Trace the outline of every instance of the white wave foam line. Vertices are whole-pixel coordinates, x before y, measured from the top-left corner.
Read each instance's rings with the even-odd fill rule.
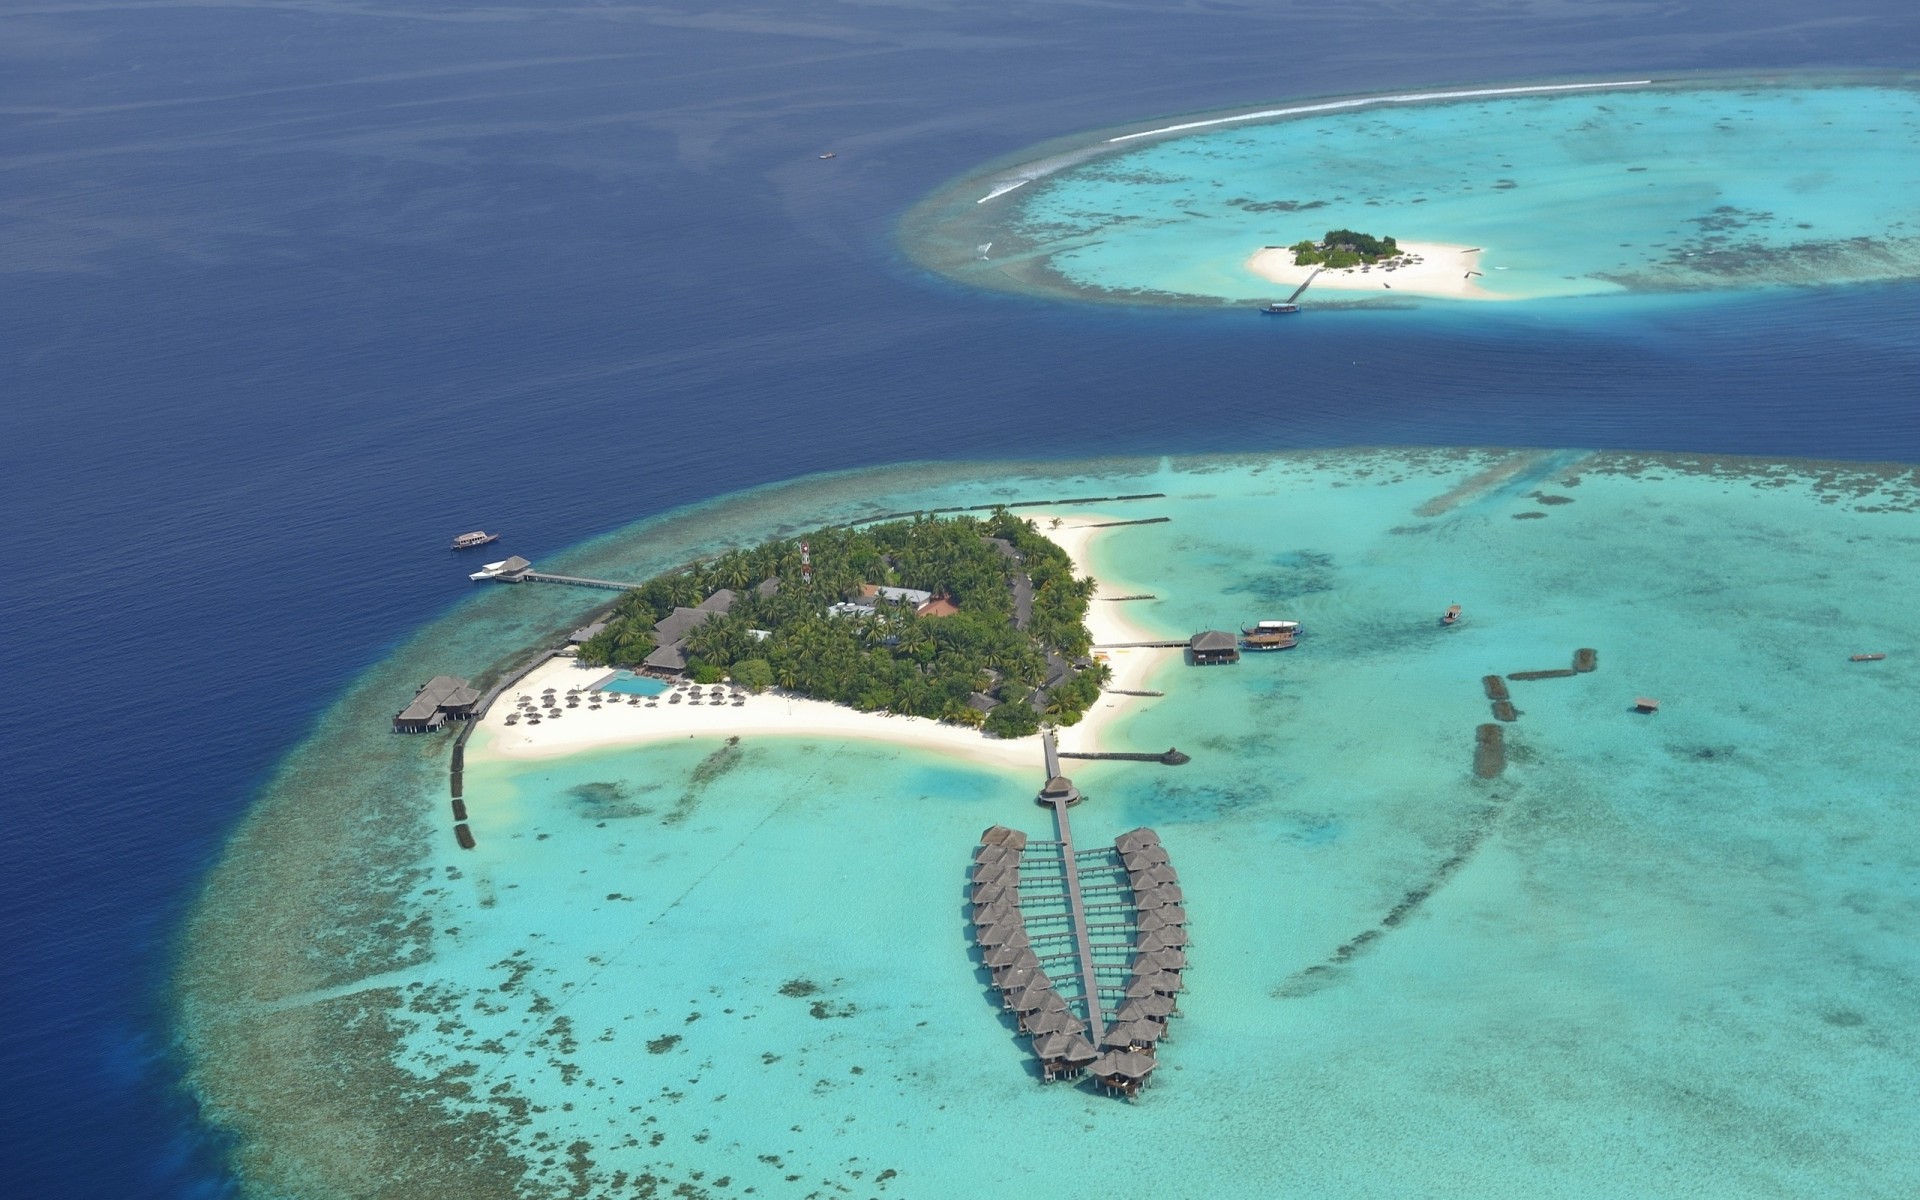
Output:
[[[975,204],[982,204],[1012,191],[1032,181],[1032,177],[1023,177],[1010,183],[1006,183],[996,187],[986,195],[977,200]]]
[[[1108,138],[1108,144],[1220,125],[1285,116],[1355,108],[1378,104],[1422,102],[1440,100],[1645,86],[1654,82],[1649,79],[1556,85],[1543,85],[1395,95],[1344,100],[1319,104],[1267,110],[1233,116],[1179,124]]]

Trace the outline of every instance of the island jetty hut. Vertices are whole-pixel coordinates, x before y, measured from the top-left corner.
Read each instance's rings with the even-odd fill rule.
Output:
[[[433,678],[420,686],[412,702],[394,716],[392,728],[396,732],[409,734],[435,732],[451,721],[471,720],[480,697],[479,691],[469,687],[465,679],[441,675]]]
[[[1039,793],[1038,800],[1040,804],[1063,804],[1067,806],[1077,805],[1082,797],[1070,779],[1064,776],[1055,776],[1048,780]]]
[[[1149,828],[1141,827],[1118,836],[1115,840],[1115,844],[1122,854],[1134,853],[1147,846],[1159,846],[1159,839],[1156,832]]]
[[[982,846],[975,851],[974,862],[1004,862],[1019,863],[1023,851],[1004,845]]]
[[[1208,630],[1194,635],[1190,640],[1188,649],[1192,664],[1196,666],[1232,664],[1238,662],[1240,655],[1237,641],[1231,633],[1215,630]]]
[[[603,621],[596,621],[573,631],[568,638],[569,643],[577,646],[590,640],[606,628],[607,622]]]

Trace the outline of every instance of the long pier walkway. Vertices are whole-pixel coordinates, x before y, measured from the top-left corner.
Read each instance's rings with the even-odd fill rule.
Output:
[[[1068,811],[1069,805],[1079,799],[1078,791],[1070,787],[1055,787],[1056,783],[1063,783],[1054,733],[1050,730],[1042,737],[1049,783],[1039,798],[1053,809],[1070,922],[1076,949],[1089,1026],[1096,1043],[1108,1027],[1101,1001],[1099,984]]]
[[[636,583],[577,577],[527,570],[519,577],[525,581],[562,584],[585,587],[624,591],[636,589],[642,585]]]

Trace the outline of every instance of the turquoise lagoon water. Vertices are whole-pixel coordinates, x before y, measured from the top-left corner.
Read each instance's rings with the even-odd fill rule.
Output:
[[[971,177],[909,224],[908,240],[925,262],[976,283],[1143,300],[1243,300],[1271,297],[1275,287],[1243,266],[1262,246],[1291,244],[1343,226],[1418,241],[1482,247],[1480,285],[1501,297],[1532,298],[1898,279],[1920,275],[1920,95],[1903,82],[1878,84],[1662,86],[1413,104],[1384,104],[1114,143],[1091,136],[1079,150]],[[1353,293],[1328,292],[1317,303],[1352,302]]]
[[[349,1081],[383,1079],[367,1110],[393,1151],[394,1194],[441,1195],[408,1167],[476,1155],[543,1194],[1036,1196],[1125,1173],[1144,1194],[1175,1196],[1906,1196],[1920,1183],[1910,1115],[1920,1076],[1914,921],[1920,910],[1911,581],[1920,569],[1920,489],[1911,470],[1537,453],[1381,452],[1097,467],[1067,481],[924,482],[964,502],[999,487],[1034,496],[1166,491],[1167,498],[1071,511],[1171,522],[1114,529],[1096,549],[1101,572],[1159,598],[1128,611],[1169,636],[1269,616],[1306,622],[1301,648],[1203,672],[1169,662],[1115,728],[1117,745],[1187,750],[1189,766],[1088,765],[1075,828],[1089,846],[1142,822],[1159,828],[1186,885],[1195,941],[1190,990],[1155,1086],[1133,1106],[1036,1079],[968,954],[963,871],[978,831],[998,821],[1044,831],[1033,772],[999,772],[885,747],[774,739],[706,740],[513,764],[472,746],[464,785],[479,848],[462,853],[446,833],[444,775],[413,777],[419,839],[390,900],[403,952],[302,995],[195,996],[211,1107],[239,1127],[262,1179],[318,1164],[299,1096],[262,1097],[263,1049],[321,1035]],[[1595,674],[1516,684],[1505,775],[1480,781],[1470,771],[1485,674],[1564,666],[1583,645],[1600,651]],[[284,889],[254,899],[249,925],[283,929],[338,917]],[[311,1025],[249,1024],[248,1002]],[[1642,693],[1663,699],[1657,717],[1627,711]],[[1467,620],[1447,630],[1435,618],[1457,601]]]

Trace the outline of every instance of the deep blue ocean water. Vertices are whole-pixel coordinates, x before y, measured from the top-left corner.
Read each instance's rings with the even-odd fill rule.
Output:
[[[1914,286],[1789,293],[1587,315],[1578,307],[1334,314],[1277,328],[1244,315],[1074,307],[967,291],[907,268],[890,240],[896,215],[942,180],[1035,141],[1122,120],[1309,95],[1601,73],[1917,65],[1920,15],[1888,0],[1726,2],[1658,7],[1576,4],[831,5],[530,8],[476,4],[14,5],[0,13],[0,495],[9,561],[0,597],[9,685],[0,695],[8,821],[0,855],[0,922],[6,949],[0,1126],[10,1194],[43,1197],[214,1195],[227,1190],[218,1155],[178,1091],[162,996],[170,941],[200,876],[263,777],[349,679],[466,592],[446,537],[486,525],[533,558],[640,517],[738,488],[822,470],[919,458],[1043,457],[1385,443],[1558,445],[1920,460]]]

